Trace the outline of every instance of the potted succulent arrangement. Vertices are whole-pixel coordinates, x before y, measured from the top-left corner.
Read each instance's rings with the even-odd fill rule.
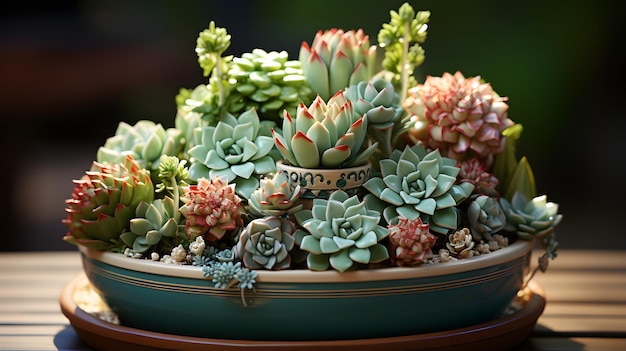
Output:
[[[66,204],[68,233],[62,239],[79,247],[88,279],[124,325],[151,331],[198,337],[253,340],[333,340],[410,335],[470,326],[500,317],[536,270],[546,271],[548,259],[555,259],[558,245],[554,229],[561,220],[557,205],[538,193],[528,160],[515,154],[522,127],[508,118],[508,106],[486,81],[454,72],[417,81],[413,72],[423,61],[430,12],[416,11],[406,2],[382,25],[376,46],[362,30],[321,29],[310,44],[303,41],[298,59],[290,59],[286,52],[269,52],[257,48],[239,57],[225,55],[232,38],[213,22],[198,36],[196,51],[208,82],[191,89],[181,89],[176,98],[178,111],[172,128],[145,119],[133,125],[123,122],[98,150],[92,166],[79,180]],[[534,271],[529,261],[533,249],[544,250]],[[478,308],[474,313],[458,312],[469,300]],[[298,324],[284,317],[296,312]]]

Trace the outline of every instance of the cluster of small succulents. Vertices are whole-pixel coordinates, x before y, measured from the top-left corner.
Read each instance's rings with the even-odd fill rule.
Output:
[[[93,167],[78,181],[67,205],[67,218],[63,220],[69,229],[64,239],[70,243],[169,263],[196,265],[219,288],[253,289],[257,270],[305,269],[346,271],[397,266],[422,266],[488,254],[516,240],[536,240],[547,253],[541,259],[556,257],[555,228],[561,220],[557,205],[536,194],[534,175],[525,156],[517,159],[515,145],[523,128],[508,118],[507,102],[478,76],[466,78],[461,72],[428,77],[420,84],[412,74],[425,58],[421,43],[425,42],[430,12],[416,11],[406,2],[381,29],[376,47],[362,30],[319,30],[310,45],[303,41],[298,59],[291,61],[287,53],[255,49],[241,57],[223,56],[230,45],[230,35],[212,22],[198,37],[196,52],[208,82],[193,89],[182,89],[176,97],[177,112],[173,129],[145,120],[132,125],[121,122],[116,132],[98,151]],[[301,198],[305,185],[296,183],[288,173],[277,172],[277,161],[306,170],[337,169],[368,165],[373,169],[355,194],[338,190],[308,203]],[[383,62],[376,62],[376,50],[384,51]]]

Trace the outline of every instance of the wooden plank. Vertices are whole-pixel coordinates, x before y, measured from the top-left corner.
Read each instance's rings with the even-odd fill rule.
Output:
[[[626,337],[626,318],[622,317],[614,318],[610,318],[602,316],[571,315],[567,317],[560,315],[543,314],[539,319],[537,325],[538,328],[544,329],[551,334],[556,333],[567,333],[579,335],[612,335]]]
[[[55,313],[0,313],[0,324],[9,325],[54,325],[52,324],[63,325],[68,324],[68,319],[59,311]]]
[[[616,271],[597,271],[593,272],[587,271],[552,271],[548,270],[545,274],[539,273],[534,276],[533,281],[539,284],[544,291],[548,303],[561,302],[589,302],[613,304],[626,304],[626,272]]]
[[[59,300],[58,298],[50,298],[45,300],[38,300],[34,301],[31,299],[0,299],[0,315],[6,313],[25,313],[42,312],[47,313],[52,312],[56,312],[60,311]]]
[[[15,336],[19,335],[26,336],[42,336],[46,335],[53,336],[63,330],[67,328],[67,325],[53,324],[55,325],[0,325],[0,336],[9,336],[7,335]]]
[[[65,336],[56,336],[52,337],[48,336],[29,336],[26,343],[23,336],[7,336],[1,338],[0,350],[15,351],[46,351],[50,350],[57,351],[94,351],[77,338]]]
[[[35,299],[58,298],[62,290],[62,286],[39,286],[34,285],[30,287],[25,287],[24,285],[18,286],[9,285],[0,287],[0,299],[13,299],[17,300],[30,299]]]
[[[613,270],[617,270],[626,271],[626,256],[623,251],[617,250],[596,250],[592,251],[586,250],[568,250],[558,251],[556,259],[550,260],[548,272],[552,270],[575,270],[579,271],[590,270],[602,270],[606,271]],[[544,253],[541,251],[534,251],[531,263],[536,266],[536,260]]]
[[[69,277],[74,277],[83,271],[82,267],[72,267],[68,269],[58,270],[40,270],[34,271],[15,270],[8,272],[2,272],[1,282],[22,283],[34,282],[39,283],[53,283],[57,285]]]
[[[604,351],[622,351],[626,350],[626,339],[616,338],[611,338],[571,337],[531,337],[513,351],[530,351],[534,350],[553,351],[579,351],[583,350]]]
[[[565,317],[581,315],[590,316],[604,316],[608,318],[622,318],[626,320],[626,304],[598,304],[578,302],[574,303],[553,303],[547,302],[543,315],[556,315]],[[626,331],[626,322],[624,325]]]

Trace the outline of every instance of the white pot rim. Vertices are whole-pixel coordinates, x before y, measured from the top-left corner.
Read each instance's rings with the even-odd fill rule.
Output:
[[[289,283],[320,283],[343,282],[378,281],[395,280],[439,276],[475,270],[509,262],[524,256],[531,251],[534,241],[518,240],[512,244],[490,253],[466,259],[442,263],[428,264],[412,267],[394,267],[358,270],[347,272],[340,272],[332,270],[318,272],[304,269],[272,271],[257,270],[256,282]],[[184,278],[205,279],[201,267],[189,265],[169,264],[143,259],[134,259],[119,253],[97,251],[83,246],[79,246],[80,252],[89,258],[114,266],[140,272]]]

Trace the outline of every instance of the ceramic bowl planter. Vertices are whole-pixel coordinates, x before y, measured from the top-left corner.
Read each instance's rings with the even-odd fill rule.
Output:
[[[201,267],[170,265],[144,260],[131,259],[121,254],[80,248],[85,272],[90,282],[120,319],[122,325],[150,331],[179,335],[226,339],[265,340],[327,340],[356,339],[410,335],[461,328],[492,320],[502,315],[521,287],[530,257],[533,242],[519,240],[507,247],[489,254],[464,260],[411,268],[405,267],[385,268],[350,272],[294,270],[278,271],[259,271],[254,291],[246,291],[243,296],[240,289],[217,289],[210,280],[203,277]],[[292,322],[294,314],[300,316],[297,323]]]

